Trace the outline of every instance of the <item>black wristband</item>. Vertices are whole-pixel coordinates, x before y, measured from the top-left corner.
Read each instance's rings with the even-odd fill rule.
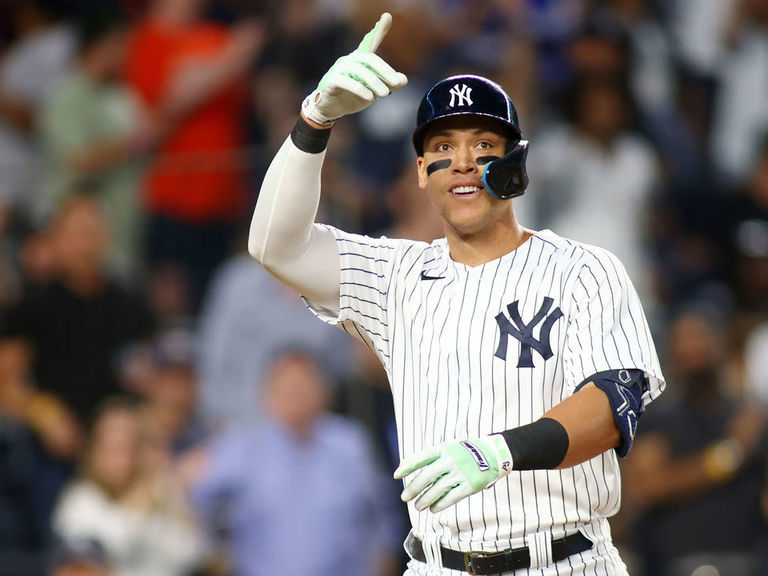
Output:
[[[513,468],[519,470],[554,469],[564,460],[569,446],[569,438],[567,432],[560,422],[551,418],[544,417],[530,424],[505,431],[501,433],[505,440],[512,456]]]
[[[330,128],[324,129],[315,128],[305,121],[300,115],[291,133],[291,138],[295,146],[301,150],[308,153],[316,154],[324,151],[327,146],[331,130]]]

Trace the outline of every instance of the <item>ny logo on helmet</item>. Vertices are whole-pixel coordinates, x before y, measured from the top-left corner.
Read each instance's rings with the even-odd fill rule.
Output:
[[[554,302],[552,298],[545,297],[541,306],[529,323],[523,321],[518,308],[519,301],[514,301],[506,307],[509,314],[509,320],[501,311],[495,318],[500,330],[500,341],[494,356],[506,361],[508,337],[510,335],[520,341],[521,347],[517,367],[534,368],[532,350],[536,350],[546,361],[553,356],[550,341],[550,333],[554,323],[564,315],[558,306],[549,313]],[[538,341],[533,334],[533,329],[541,323]]]
[[[460,106],[471,106],[473,103],[471,96],[472,88],[464,84],[455,84],[450,90],[451,99],[449,103],[449,107]],[[458,97],[458,102],[455,101]]]

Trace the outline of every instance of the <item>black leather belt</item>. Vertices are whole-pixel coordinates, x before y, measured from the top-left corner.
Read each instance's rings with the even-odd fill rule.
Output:
[[[464,571],[474,575],[484,575],[499,574],[531,567],[530,553],[528,548],[511,549],[493,553],[470,552],[466,553],[440,547],[443,567],[453,570]],[[579,531],[569,536],[552,541],[552,552],[553,562],[557,562],[570,556],[590,549],[593,543]],[[411,535],[406,542],[407,551],[412,558],[421,562],[426,562],[422,541]]]

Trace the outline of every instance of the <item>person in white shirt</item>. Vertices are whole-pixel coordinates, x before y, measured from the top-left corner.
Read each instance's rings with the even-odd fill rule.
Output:
[[[150,453],[151,447],[144,444],[137,408],[131,400],[114,398],[106,401],[97,413],[86,450],[81,474],[63,492],[54,512],[52,525],[54,534],[63,541],[95,540],[102,545],[116,576],[184,576],[196,567],[202,558],[202,540],[181,487],[170,472],[151,465]]]

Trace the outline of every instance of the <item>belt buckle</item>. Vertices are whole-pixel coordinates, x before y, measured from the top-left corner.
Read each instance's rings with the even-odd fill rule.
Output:
[[[472,568],[471,559],[472,559],[471,552],[465,552],[464,555],[464,562],[466,571],[471,575],[474,575],[473,566]]]
[[[476,572],[474,571],[474,567],[471,560],[478,559],[485,559],[497,557],[504,557],[506,552],[502,551],[502,552],[489,553],[475,552],[464,552],[464,562],[466,571],[471,575],[475,576]]]

